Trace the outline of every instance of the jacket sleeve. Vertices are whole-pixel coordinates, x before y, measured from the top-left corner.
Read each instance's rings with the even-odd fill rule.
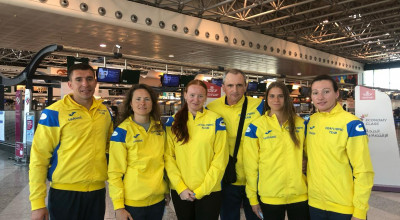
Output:
[[[183,181],[181,173],[177,165],[175,153],[175,137],[172,133],[171,128],[171,126],[167,126],[169,122],[172,126],[172,117],[170,117],[166,124],[166,128],[167,138],[165,152],[164,156],[165,164],[165,169],[166,169],[169,180],[172,186],[177,192],[179,194],[186,189],[188,189],[187,185]]]
[[[117,127],[111,137],[110,143],[109,162],[108,171],[109,193],[113,203],[114,210],[120,209],[125,207],[124,204],[124,189],[123,176],[125,175],[127,168],[127,154],[126,137],[127,131],[121,128]]]
[[[30,194],[29,198],[31,202],[31,206],[32,210],[35,210],[46,207],[45,200],[47,188],[46,181],[46,175],[51,182],[51,176],[57,164],[57,152],[60,145],[60,133],[59,112],[54,110],[44,109],[40,117],[39,122],[32,145],[31,152],[29,170],[29,182]]]
[[[110,144],[110,139],[113,133],[114,128],[113,130],[114,123],[113,125],[112,119],[111,121],[108,132],[106,147],[106,154],[109,154]]]
[[[348,135],[348,139],[346,148],[348,157],[351,165],[353,169],[354,183],[354,188],[353,203],[354,209],[353,216],[362,219],[366,219],[366,214],[369,207],[368,202],[373,184],[374,173],[370,156],[368,145],[368,137],[363,123],[359,120],[355,120],[348,123],[347,127]]]
[[[259,148],[259,141],[257,135],[257,127],[252,124],[250,124],[246,131],[244,140],[243,151],[243,157],[247,159],[244,162],[244,169],[246,177],[246,186],[245,188],[247,196],[251,205],[255,205],[259,204],[257,196],[258,182]]]
[[[195,196],[198,200],[202,198],[206,195],[209,195],[216,184],[220,184],[223,177],[226,166],[228,162],[229,156],[229,149],[227,143],[227,137],[225,124],[222,118],[218,118],[215,123],[215,138],[213,146],[214,152],[214,156],[209,169],[206,174],[203,182],[198,188],[194,189]]]

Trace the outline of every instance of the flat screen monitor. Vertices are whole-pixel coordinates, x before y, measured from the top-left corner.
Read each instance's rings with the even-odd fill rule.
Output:
[[[113,83],[119,83],[120,81],[121,70],[119,69],[115,69],[109,68],[99,67],[96,72],[98,82]]]
[[[287,89],[288,88],[290,94],[293,90],[293,85],[286,85]]]
[[[259,83],[257,89],[258,92],[266,92],[266,88],[267,84],[265,83]]]
[[[311,88],[310,87],[306,87],[304,86],[300,88],[300,92],[301,96],[308,97],[311,95],[310,92]]]
[[[169,87],[179,87],[179,83],[180,79],[179,75],[164,74],[162,78],[162,86]]]
[[[258,82],[249,82],[248,84],[247,91],[257,91],[258,86]]]
[[[138,84],[139,82],[140,74],[140,70],[132,70],[124,69],[121,76],[121,83],[128,84]]]
[[[189,82],[195,79],[195,75],[181,75],[180,78],[180,85],[181,87],[185,87]]]
[[[211,79],[211,83],[212,83],[221,87],[222,87],[223,81],[223,79],[219,78],[213,78]]]

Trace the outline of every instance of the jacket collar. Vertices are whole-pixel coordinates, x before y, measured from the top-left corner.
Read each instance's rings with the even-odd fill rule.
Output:
[[[245,95],[242,96],[242,97],[236,104],[230,105],[227,103],[227,98],[225,94],[223,98],[225,105],[233,107],[238,107],[236,106],[242,107],[243,104],[245,99]]]
[[[333,115],[344,111],[342,106],[337,102],[334,108],[329,112],[322,112],[318,111],[318,113],[325,115]]]
[[[203,117],[206,113],[207,110],[203,107],[203,111],[202,112],[198,111],[196,114],[196,117],[194,117],[192,113],[189,111],[188,112],[188,119],[190,120],[194,120],[195,118],[199,118]]]
[[[75,101],[73,100],[72,95],[73,94],[68,94],[63,98],[63,102],[67,107],[69,109],[82,109],[82,108],[86,109],[85,107],[79,104]],[[102,101],[101,99],[97,100],[93,97],[92,98],[92,105],[89,110],[90,112],[90,110],[98,108],[102,103]]]

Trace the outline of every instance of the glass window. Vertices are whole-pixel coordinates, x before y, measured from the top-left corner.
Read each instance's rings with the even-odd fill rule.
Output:
[[[395,89],[400,90],[400,68],[394,68],[390,69],[390,89]]]
[[[374,85],[373,70],[367,70],[369,71],[364,71],[363,78],[363,85],[373,87]]]
[[[377,70],[374,70],[374,83],[373,81],[374,86],[373,87],[385,88],[389,88],[390,73],[389,69],[381,69]]]

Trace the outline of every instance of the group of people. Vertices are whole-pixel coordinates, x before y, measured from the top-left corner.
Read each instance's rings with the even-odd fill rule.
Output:
[[[74,64],[68,71],[68,85],[73,92],[47,108],[42,113],[32,146],[29,178],[32,219],[104,219],[105,209],[105,180],[109,182],[109,192],[118,219],[141,219],[162,220],[165,206],[172,199],[178,220],[194,219],[203,220],[240,220],[240,207],[244,208],[246,219],[284,219],[286,212],[289,219],[345,220],[365,219],[374,176],[368,148],[368,140],[363,123],[356,117],[344,111],[337,101],[339,94],[336,82],[327,75],[316,76],[311,85],[311,98],[318,111],[307,122],[296,115],[288,90],[283,83],[277,82],[270,84],[266,92],[265,101],[245,96],[247,86],[245,73],[235,69],[227,71],[224,75],[222,87],[226,95],[204,106],[207,98],[207,86],[201,80],[193,80],[188,83],[184,91],[185,102],[180,110],[163,125],[160,120],[160,111],[157,102],[157,95],[149,85],[136,84],[127,92],[114,130],[111,116],[104,105],[93,97],[96,81],[93,68],[86,64]],[[228,162],[235,169],[235,181],[225,181]],[[45,203],[46,193],[46,177],[50,182],[47,208]]]

